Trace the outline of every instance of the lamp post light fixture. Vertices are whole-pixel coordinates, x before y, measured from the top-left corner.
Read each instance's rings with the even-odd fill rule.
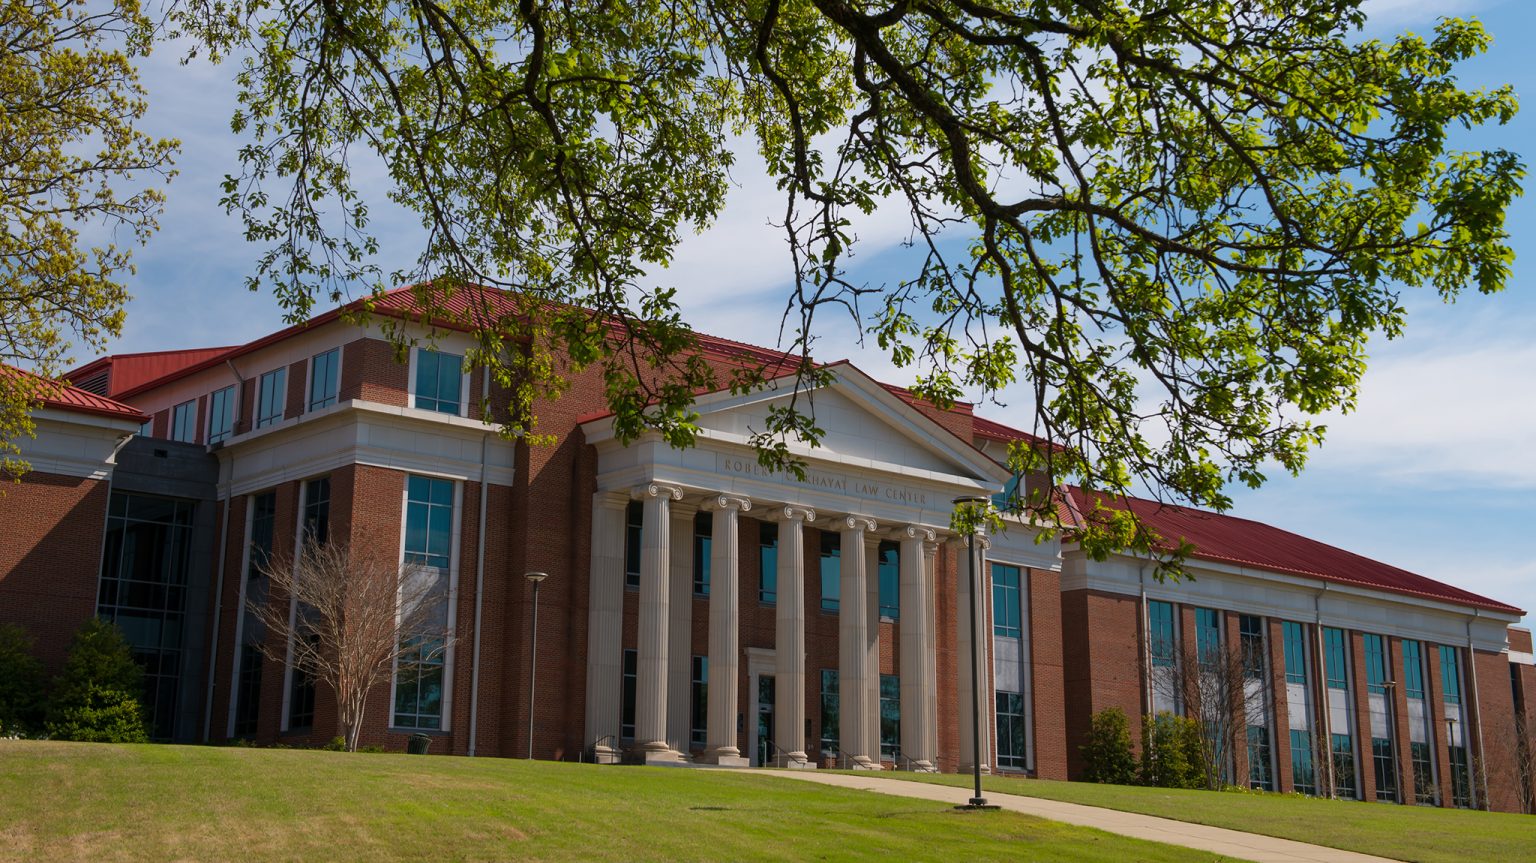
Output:
[[[530,631],[530,654],[528,739],[528,759],[533,760],[533,747],[536,670],[536,659],[539,587],[542,581],[549,576],[546,572],[525,572],[525,577],[533,586],[532,624]]]
[[[981,525],[974,523],[977,509],[991,505],[989,497],[967,496],[954,499],[953,504],[966,514],[959,520],[966,533],[965,539],[967,552],[967,577],[970,588],[970,665],[972,692],[972,743],[974,795],[962,809],[997,808],[989,805],[982,795],[981,763],[982,703],[980,687],[979,650],[980,643],[979,600],[980,583],[978,577],[975,536]]]

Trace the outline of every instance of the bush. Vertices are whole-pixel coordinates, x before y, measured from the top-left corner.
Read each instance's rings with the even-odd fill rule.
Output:
[[[114,625],[94,617],[83,625],[72,640],[63,670],[56,680],[49,705],[46,729],[54,739],[106,742],[140,742],[148,740],[144,709],[138,700],[142,689],[142,671],[133,660],[129,646],[120,631]]]
[[[32,654],[33,638],[22,628],[14,624],[0,625],[0,734],[36,734],[42,727],[46,679],[43,666]]]
[[[141,743],[149,741],[146,723],[138,697],[120,690],[91,685],[83,693],[83,697],[67,705],[59,706],[52,712],[47,726],[49,735],[54,739],[90,742],[125,743]]]
[[[1108,708],[1092,715],[1087,741],[1080,749],[1085,761],[1085,780],[1094,782],[1116,784],[1132,784],[1136,777],[1136,764],[1128,729],[1128,719],[1120,708]]]
[[[1144,785],[1169,788],[1199,788],[1204,786],[1199,730],[1196,721],[1164,711],[1154,716],[1144,716],[1142,732],[1142,752],[1139,782]]]

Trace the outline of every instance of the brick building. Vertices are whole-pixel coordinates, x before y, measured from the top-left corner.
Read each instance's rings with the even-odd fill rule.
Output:
[[[120,622],[149,671],[155,735],[174,741],[324,742],[336,733],[336,704],[290,663],[269,662],[253,646],[268,637],[244,606],[267,593],[257,560],[311,536],[379,550],[426,565],[443,594],[454,639],[441,655],[399,671],[370,701],[362,742],[402,748],[409,733],[432,734],[435,752],[591,760],[968,770],[973,746],[966,544],[948,530],[955,497],[997,494],[1010,480],[1001,453],[1023,433],[974,415],[967,404],[942,412],[841,362],[813,398],[824,444],[798,452],[808,467],[803,481],[759,469],[748,439],[789,388],[701,395],[697,446],[676,451],[652,434],[624,446],[616,438],[596,374],[577,374],[566,394],[536,410],[551,447],[504,440],[480,420],[482,405],[502,398],[482,371],[463,368],[471,337],[450,328],[397,362],[379,321],[412,328],[410,293],[392,293],[362,325],[333,312],[242,346],[104,357],[71,373],[75,386],[39,412],[39,438],[25,449],[36,470],[0,500],[0,620],[29,627],[47,664],[57,665],[70,632],[93,611]],[[1194,542],[1189,581],[1161,584],[1132,556],[1090,561],[1070,542],[1044,541],[1021,519],[975,542],[981,583],[982,757],[986,769],[1063,780],[1081,775],[1078,748],[1094,711],[1120,706],[1137,726],[1145,712],[1186,707],[1165,679],[1184,659],[1175,645],[1226,644],[1247,659],[1245,734],[1225,759],[1233,781],[1267,788],[1453,806],[1529,807],[1531,792],[1514,768],[1518,726],[1536,711],[1536,670],[1519,609],[1254,522],[1147,503],[1142,514],[1165,535]],[[773,352],[704,336],[701,349],[717,367],[782,362]],[[531,647],[534,591],[524,573],[541,571],[537,643]]]

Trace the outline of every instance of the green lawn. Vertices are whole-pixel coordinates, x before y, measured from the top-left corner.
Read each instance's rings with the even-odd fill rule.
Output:
[[[984,776],[985,793],[1006,793],[1090,805],[1257,833],[1419,863],[1464,863],[1468,861],[1536,861],[1536,816],[1317,799],[1287,795],[1180,790]],[[971,787],[971,776],[885,772],[881,776]]]
[[[938,803],[829,788],[792,780],[715,771],[595,766],[509,760],[151,745],[126,746],[0,740],[0,861],[78,860],[213,861],[341,861],[678,860],[881,860],[1185,861],[1214,859],[1208,855],[1004,812],[962,813]]]

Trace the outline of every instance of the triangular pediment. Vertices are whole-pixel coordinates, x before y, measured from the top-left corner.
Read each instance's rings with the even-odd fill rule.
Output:
[[[947,476],[963,477],[989,484],[1007,481],[1007,472],[954,433],[888,391],[885,387],[851,365],[843,364],[830,369],[831,381],[822,387],[798,393],[795,409],[814,417],[814,422],[824,433],[817,447],[794,447],[811,462],[828,459],[844,462],[866,462],[870,467],[893,466],[904,472],[926,472]],[[771,409],[788,405],[794,391],[793,377],[770,382],[766,387],[749,394],[711,393],[695,402],[702,437],[742,441],[767,428]]]

